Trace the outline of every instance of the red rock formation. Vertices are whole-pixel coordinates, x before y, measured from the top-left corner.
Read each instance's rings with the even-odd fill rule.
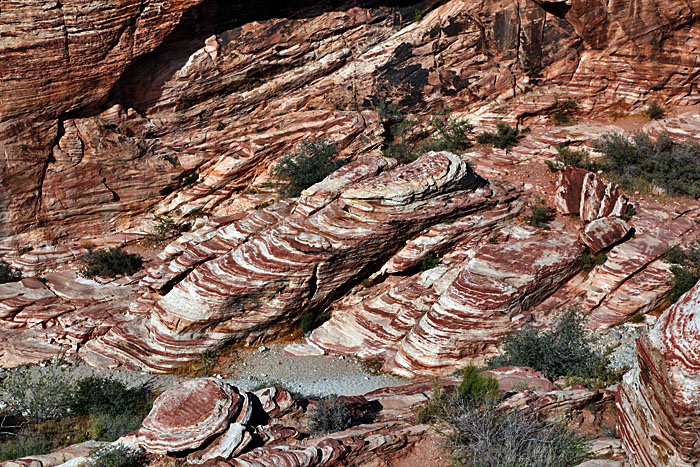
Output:
[[[0,56],[6,71],[0,80],[4,182],[0,194],[3,205],[3,234],[41,226],[36,235],[71,236],[141,225],[143,213],[152,209],[189,211],[197,207],[223,209],[273,161],[304,137],[329,136],[354,156],[378,147],[381,128],[372,112],[337,110],[373,105],[379,96],[422,110],[443,107],[450,111],[480,110],[480,115],[508,115],[509,121],[546,112],[556,94],[577,98],[580,112],[608,108],[623,98],[633,106],[643,102],[651,92],[674,104],[692,104],[699,100],[693,85],[697,74],[697,6],[664,1],[638,0],[629,8],[616,3],[592,6],[584,0],[535,2],[527,0],[467,3],[457,0],[430,7],[422,21],[410,23],[411,9],[339,6],[337,11],[307,4],[280,7],[278,18],[271,19],[264,13],[269,5],[234,5],[222,10],[214,2],[178,1],[167,3],[126,1],[118,6],[89,5],[73,0],[59,4],[14,5],[4,11],[2,27],[33,32],[20,41],[10,34],[2,44]],[[196,170],[201,177],[192,185],[184,184],[185,177]]]
[[[143,320],[135,319],[86,345],[80,351],[84,359],[97,366],[110,366],[122,363],[155,371],[165,371],[195,356],[205,348],[233,338],[249,341],[271,335],[295,322],[303,311],[323,306],[335,297],[340,289],[361,279],[372,265],[385,259],[407,238],[445,217],[462,215],[482,209],[493,203],[491,191],[463,160],[449,153],[429,153],[411,164],[374,176],[384,162],[383,158],[369,158],[354,167],[362,176],[342,175],[350,182],[336,199],[330,200],[324,190],[320,195],[329,202],[306,216],[300,211],[274,226],[256,234],[230,251],[195,268],[155,305],[145,330]],[[376,167],[370,171],[364,170],[364,164]],[[311,203],[302,199],[301,206]]]
[[[674,305],[663,313],[652,330],[637,342],[637,355],[638,365],[625,375],[617,397],[618,419],[618,429],[625,450],[635,466],[648,467],[661,465],[686,466],[696,465],[700,455],[700,448],[697,442],[700,431],[700,330],[700,285],[697,285]]]
[[[627,236],[631,230],[631,226],[627,222],[620,218],[614,217],[603,217],[594,220],[587,224],[581,231],[579,238],[582,243],[590,248],[592,255],[617,243]]]
[[[586,222],[608,216],[614,216],[619,217],[626,213],[628,202],[627,197],[619,193],[615,184],[611,183],[606,184],[600,177],[593,173],[571,166],[567,166],[560,172],[554,204],[557,210],[563,214],[577,214]]]

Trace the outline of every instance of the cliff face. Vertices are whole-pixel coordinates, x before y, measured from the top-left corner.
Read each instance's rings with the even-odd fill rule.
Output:
[[[3,181],[0,187],[1,235],[31,230],[34,238],[55,239],[140,226],[145,212],[196,208],[221,209],[256,182],[272,161],[308,134],[330,136],[356,153],[379,144],[358,110],[372,107],[381,97],[424,112],[443,110],[505,115],[512,121],[536,115],[549,106],[556,94],[575,98],[584,112],[607,109],[623,100],[633,108],[651,95],[677,105],[698,102],[697,18],[700,2],[622,2],[559,1],[447,2],[430,8],[422,20],[411,25],[414,8],[379,2],[354,7],[310,2],[287,11],[268,1],[256,6],[193,1],[185,2],[123,2],[109,5],[91,2],[63,2],[15,3],[3,10],[0,22],[7,31],[0,44],[0,59],[5,71],[0,79]],[[185,184],[193,172],[199,173],[200,182]]]

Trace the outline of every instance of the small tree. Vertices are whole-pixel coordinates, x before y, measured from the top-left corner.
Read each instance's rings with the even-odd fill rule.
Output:
[[[162,243],[167,240],[175,237],[180,231],[177,227],[174,219],[168,214],[161,216],[154,216],[152,222],[152,227],[150,236],[154,243]]]
[[[272,175],[287,181],[286,185],[280,187],[280,193],[286,197],[298,197],[303,190],[321,181],[333,172],[348,162],[348,160],[335,158],[337,147],[327,139],[323,139],[305,140],[301,143],[297,152],[291,152],[282,157],[272,170]]]

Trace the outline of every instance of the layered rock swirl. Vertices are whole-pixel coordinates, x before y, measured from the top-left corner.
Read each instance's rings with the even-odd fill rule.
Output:
[[[26,230],[29,238],[61,238],[141,226],[144,213],[180,209],[184,214],[198,207],[224,210],[250,186],[260,186],[268,166],[305,136],[329,136],[356,154],[378,147],[381,129],[369,109],[384,97],[412,110],[478,113],[482,121],[517,120],[547,113],[554,95],[570,96],[579,103],[579,112],[606,110],[623,100],[635,110],[651,97],[676,105],[698,103],[698,2],[647,0],[593,4],[587,0],[478,2],[449,1],[428,3],[424,19],[413,23],[413,7],[399,8],[392,2],[362,2],[366,7],[309,2],[291,5],[274,4],[278,18],[268,15],[273,2],[225,5],[205,0],[160,2],[127,0],[116,6],[69,0],[57,3],[47,0],[9,4],[0,19],[0,30],[14,32],[0,39],[0,59],[5,71],[0,78],[1,213],[0,237]]]
[[[700,426],[700,285],[696,285],[675,304],[664,312],[650,332],[637,341],[637,366],[625,375],[617,398],[618,420],[618,431],[627,454],[635,466],[646,467],[665,465],[682,467],[696,465],[700,455],[698,440]]]
[[[233,339],[249,342],[275,335],[298,320],[301,314],[327,306],[341,291],[365,277],[410,237],[441,220],[468,214],[494,204],[493,190],[459,157],[449,153],[427,153],[413,163],[371,176],[387,167],[388,161],[377,157],[359,161],[308,191],[309,199],[300,199],[298,210],[277,224],[254,234],[230,251],[196,267],[156,303],[148,317],[136,317],[83,347],[79,353],[85,360],[97,366],[124,365],[158,371],[166,371],[179,363],[193,358],[206,348]],[[335,190],[343,189],[334,200],[327,192],[335,183]],[[317,192],[323,201],[316,206],[312,200]]]

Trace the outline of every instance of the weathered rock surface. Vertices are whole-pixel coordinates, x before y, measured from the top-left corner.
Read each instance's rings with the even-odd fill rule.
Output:
[[[147,319],[134,319],[81,348],[81,356],[90,363],[100,366],[124,364],[154,371],[165,371],[195,356],[204,349],[230,339],[245,339],[248,343],[273,334],[297,321],[302,312],[324,306],[337,296],[339,290],[362,279],[372,265],[385,259],[407,238],[446,217],[469,214],[494,203],[491,189],[457,156],[447,153],[429,153],[411,164],[390,171],[380,172],[386,165],[384,158],[370,157],[353,167],[360,176],[342,175],[349,183],[332,201],[324,192],[320,195],[329,202],[307,215],[294,213],[281,222],[252,236],[230,251],[196,267],[156,304]],[[367,172],[365,164],[375,169]],[[183,347],[192,353],[182,354]],[[302,199],[300,206],[310,203]]]
[[[644,467],[662,465],[685,466],[697,465],[697,461],[700,457],[700,448],[697,442],[700,429],[700,418],[698,412],[700,405],[700,286],[697,285],[674,305],[663,313],[651,331],[638,340],[637,349],[638,364],[624,376],[617,399],[618,417],[618,428],[624,448],[634,465]]]
[[[538,236],[526,240],[497,244],[483,243],[462,258],[463,266],[437,268],[424,272],[418,280],[399,282],[397,286],[349,310],[338,309],[330,321],[314,331],[310,339],[311,344],[327,351],[386,359],[385,369],[406,376],[418,374],[446,374],[471,362],[479,363],[496,353],[499,340],[513,328],[527,321],[527,310],[544,299],[579,269],[578,259],[583,250],[573,235],[558,235],[553,237]]]
[[[602,250],[607,248],[619,242],[629,234],[632,228],[625,220],[617,217],[603,217],[594,220],[587,224],[582,230],[579,237],[582,243],[589,247],[592,254],[596,254]]]
[[[559,2],[510,1],[466,3],[457,0],[430,3],[424,19],[411,23],[413,9],[384,6],[383,2],[369,2],[367,7],[305,3],[292,6],[273,4],[219,6],[213,2],[193,0],[167,3],[128,1],[118,6],[91,5],[87,10],[78,2],[15,4],[5,11],[0,28],[34,32],[20,41],[15,33],[3,36],[0,59],[6,66],[0,85],[5,182],[0,195],[3,204],[2,235],[32,228],[35,235],[59,237],[140,226],[143,213],[158,210],[226,209],[249,185],[259,186],[270,163],[306,136],[329,136],[342,148],[356,154],[378,147],[381,127],[370,113],[356,110],[374,105],[379,97],[388,98],[407,107],[477,112],[484,121],[506,115],[511,121],[546,113],[554,95],[568,95],[579,102],[579,112],[608,109],[623,98],[632,106],[640,106],[650,94],[674,105],[697,103],[697,7],[668,1],[639,0],[634,8],[589,4],[582,0]],[[195,171],[200,178],[192,184],[185,183]]]
[[[558,186],[554,202],[556,209],[563,214],[578,214],[582,220],[587,222],[607,216],[614,216],[619,217],[626,213],[628,202],[627,197],[619,193],[616,185],[612,183],[606,183],[597,175],[582,169],[571,166],[567,166],[560,171]]]

